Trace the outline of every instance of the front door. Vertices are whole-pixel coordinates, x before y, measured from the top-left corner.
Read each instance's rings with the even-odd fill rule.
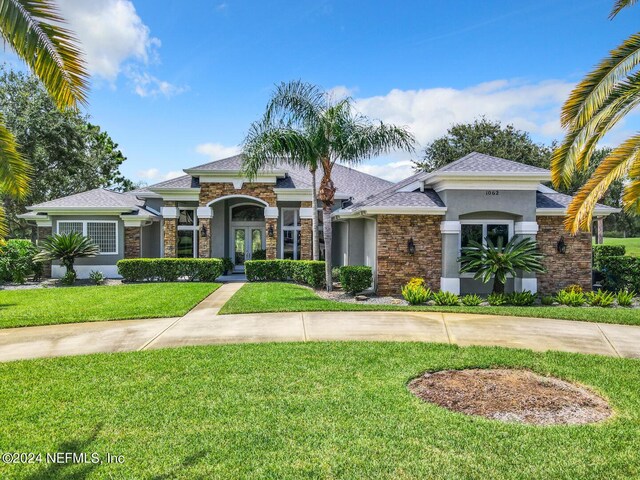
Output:
[[[265,227],[233,227],[232,235],[234,252],[233,259],[236,271],[244,271],[244,264],[246,260],[251,260],[256,252],[264,249],[265,239]]]

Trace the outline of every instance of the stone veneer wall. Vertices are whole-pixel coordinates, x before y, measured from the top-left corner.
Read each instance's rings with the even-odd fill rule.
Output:
[[[124,254],[124,258],[140,258],[141,254],[141,227],[125,227],[124,230],[125,239]]]
[[[428,286],[434,290],[439,290],[442,265],[442,241],[440,229],[441,216],[409,215],[378,215],[377,220],[377,290],[379,295],[398,295],[402,286],[412,277],[419,277],[424,278]],[[415,255],[409,255],[407,246],[410,238],[413,238],[416,249]]]
[[[308,218],[302,218],[301,221],[300,258],[302,260],[313,260],[313,230],[312,219]],[[307,202],[301,202],[301,208],[311,208],[312,206],[311,201]]]
[[[41,227],[37,227],[37,244],[39,245],[41,241],[52,235],[52,227],[43,227],[39,226]],[[52,271],[51,266],[51,262],[43,263],[43,278],[51,278]]]
[[[266,260],[273,260],[277,258],[278,227],[276,218],[267,218],[265,222],[266,238]],[[273,229],[274,235],[269,237],[269,232],[270,228]]]
[[[574,236],[566,232],[563,224],[564,216],[541,216],[536,219],[539,227],[536,240],[544,257],[543,262],[548,272],[544,274],[538,274],[538,291],[543,294],[553,294],[565,287],[572,284],[580,284],[586,292],[592,289],[592,241],[590,233],[582,232]],[[566,254],[557,253],[557,242],[563,235],[566,245]]]
[[[200,230],[195,233],[199,235],[198,242],[198,258],[207,258],[211,257],[211,249],[212,227],[212,222],[210,218],[200,218],[199,221],[200,226]],[[200,235],[202,230],[202,228],[206,228],[207,234],[206,238]]]

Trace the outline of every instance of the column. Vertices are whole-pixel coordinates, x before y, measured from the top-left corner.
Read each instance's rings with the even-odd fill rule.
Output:
[[[301,221],[301,231],[300,259],[303,260],[313,260],[313,227],[312,222],[313,210],[311,207],[311,202],[301,202],[301,207],[299,212]]]
[[[199,223],[199,228],[198,232],[199,236],[198,243],[198,254],[199,258],[211,258],[211,253],[212,225],[213,209],[207,205],[202,207],[198,207],[196,212]]]
[[[37,240],[36,244],[40,246],[43,240],[52,235],[52,223],[50,219],[45,221],[37,221]],[[42,263],[43,269],[42,278],[51,278],[52,270],[51,266],[51,262]]]
[[[141,258],[141,224],[139,221],[133,222],[129,222],[125,220],[124,223],[124,236],[125,240],[124,251],[124,258]]]
[[[514,278],[514,290],[517,292],[528,290],[535,294],[537,291],[537,278],[535,272],[528,272],[518,271],[516,278]],[[538,230],[538,223],[534,221],[532,222],[516,222],[514,226],[514,235],[520,239],[529,238],[535,241]]]
[[[440,226],[442,237],[442,275],[440,283],[440,290],[454,293],[460,295],[460,281],[459,264],[457,260],[459,256],[459,247],[460,241],[461,225],[459,221],[443,221]]]
[[[266,260],[273,260],[277,258],[278,230],[278,221],[279,211],[278,207],[265,207],[264,211],[265,217],[266,247]]]
[[[175,258],[177,255],[177,228],[178,210],[174,202],[166,202],[165,206],[162,207],[161,212],[163,219],[163,233],[164,257],[169,258]]]

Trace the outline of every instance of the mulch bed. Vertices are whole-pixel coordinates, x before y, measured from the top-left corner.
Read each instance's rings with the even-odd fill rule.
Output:
[[[449,370],[427,373],[411,381],[408,385],[409,390],[421,399],[448,409],[470,415],[477,415],[506,422],[514,422],[539,425],[574,424],[593,423],[607,419],[612,413],[611,408],[603,398],[580,386],[552,377],[545,377],[526,370],[504,369],[468,369],[464,370]]]

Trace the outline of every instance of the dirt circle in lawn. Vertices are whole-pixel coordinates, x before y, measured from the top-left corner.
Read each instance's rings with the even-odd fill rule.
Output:
[[[411,392],[421,399],[448,409],[470,415],[482,416],[499,421],[541,425],[562,425],[595,423],[606,419],[613,413],[605,399],[583,387],[554,377],[542,376],[527,370],[511,369],[466,369],[429,372],[409,382],[408,387]]]

